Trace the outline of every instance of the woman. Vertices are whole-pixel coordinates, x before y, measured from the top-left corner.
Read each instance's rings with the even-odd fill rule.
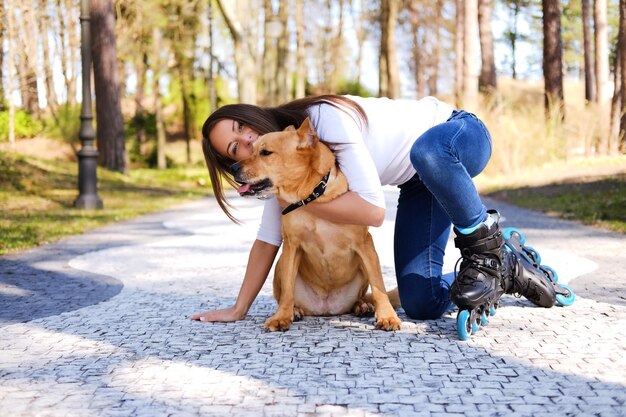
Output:
[[[297,100],[274,108],[265,108],[242,104],[223,106],[208,117],[203,127],[203,150],[217,202],[229,218],[236,221],[229,211],[220,179],[224,176],[231,185],[236,186],[229,171],[230,165],[251,155],[253,142],[262,134],[282,130],[290,125],[299,126],[308,115],[320,138],[334,150],[340,167],[348,180],[350,191],[328,203],[310,204],[300,208],[325,219],[341,223],[380,226],[384,219],[384,200],[382,185],[396,185],[400,188],[394,238],[394,261],[401,303],[407,315],[414,319],[436,319],[451,308],[451,298],[462,310],[493,306],[505,289],[509,292],[520,291],[513,274],[503,275],[506,251],[496,217],[487,212],[472,181],[485,167],[491,155],[491,138],[484,124],[473,114],[457,110],[433,97],[416,100],[396,100],[347,96],[325,95]],[[280,225],[280,202],[272,198],[266,201],[260,229],[250,252],[245,276],[237,300],[232,307],[195,314],[192,319],[206,322],[243,320],[264,283],[281,244]],[[456,244],[464,253],[458,278],[442,275],[444,252],[452,224],[455,228]]]

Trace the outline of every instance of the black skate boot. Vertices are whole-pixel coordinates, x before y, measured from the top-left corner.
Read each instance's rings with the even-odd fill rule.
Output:
[[[457,329],[460,340],[466,340],[482,326],[487,323],[490,315],[494,314],[498,302],[504,291],[501,278],[502,260],[502,251],[504,243],[504,239],[498,225],[499,215],[494,211],[489,211],[490,214],[494,214],[494,223],[490,226],[483,224],[470,234],[462,234],[455,228],[455,246],[461,250],[460,268],[457,274],[455,269],[455,280],[451,286],[450,293],[451,300],[458,306],[459,310],[457,317]]]
[[[534,248],[525,245],[525,238],[521,232],[514,228],[506,228],[503,234],[505,241],[503,249],[503,285],[507,294],[519,294],[538,306],[549,308],[555,305],[566,306],[571,305],[575,299],[575,292],[566,285],[558,283],[558,275],[553,269],[546,265],[541,265],[541,256]]]

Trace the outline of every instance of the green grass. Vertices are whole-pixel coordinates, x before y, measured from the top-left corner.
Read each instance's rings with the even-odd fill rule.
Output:
[[[0,255],[17,251],[54,241],[66,236],[83,232],[112,222],[125,220],[144,214],[164,209],[185,201],[210,194],[210,187],[205,168],[199,165],[188,168],[177,168],[160,171],[152,169],[133,169],[128,176],[98,168],[98,193],[104,204],[103,210],[81,210],[73,208],[73,203],[77,196],[77,163],[69,161],[51,161],[0,150]]]
[[[601,227],[626,234],[626,174],[617,174],[596,178],[585,177],[574,179],[570,179],[539,186],[501,187],[496,191],[486,192],[488,196],[509,202],[515,205],[539,211],[555,217],[580,221],[586,224]]]

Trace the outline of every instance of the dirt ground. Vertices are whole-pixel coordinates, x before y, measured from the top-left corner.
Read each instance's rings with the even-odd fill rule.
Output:
[[[41,137],[22,139],[16,140],[13,145],[7,142],[0,143],[0,151],[14,151],[25,155],[52,160],[76,160],[76,156],[75,152],[81,147],[78,139],[76,144],[77,150],[73,149],[71,145],[65,142]]]

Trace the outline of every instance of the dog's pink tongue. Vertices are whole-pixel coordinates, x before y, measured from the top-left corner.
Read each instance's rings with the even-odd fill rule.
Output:
[[[243,185],[237,189],[238,193],[241,195],[248,191],[251,187],[251,184],[245,184]]]

